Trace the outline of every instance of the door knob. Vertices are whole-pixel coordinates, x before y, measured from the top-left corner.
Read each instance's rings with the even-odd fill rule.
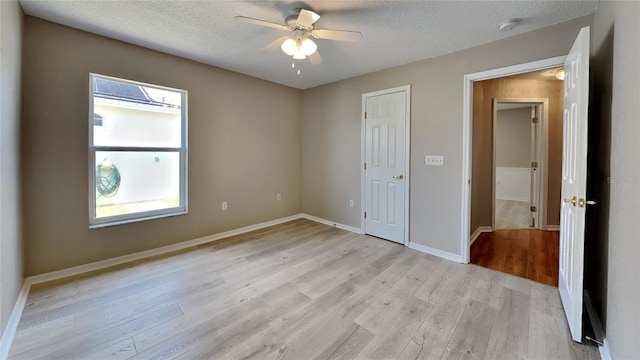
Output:
[[[581,207],[585,207],[585,205],[595,205],[596,203],[595,201],[587,200],[586,200],[582,198],[578,199],[578,206]]]
[[[399,175],[394,176],[391,178],[398,179],[402,179],[404,178],[403,174],[399,174]]]
[[[577,206],[578,202],[578,200],[576,196],[572,197],[574,198],[568,199],[564,199],[565,204],[566,203],[570,203],[574,206]]]

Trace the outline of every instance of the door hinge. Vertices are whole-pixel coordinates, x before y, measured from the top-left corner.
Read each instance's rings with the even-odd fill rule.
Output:
[[[364,213],[364,217],[366,220],[367,216],[367,214],[365,211]]]
[[[538,168],[539,165],[537,161],[533,161],[532,163],[531,161],[531,167],[535,169]]]
[[[531,121],[533,125],[534,124],[537,124],[539,120],[538,119],[537,117],[532,117]]]
[[[537,207],[535,206],[531,206],[530,209],[531,212],[537,212]]]
[[[367,112],[364,113],[364,118],[367,119]]]
[[[367,168],[366,161],[364,164],[364,170],[368,169]]]

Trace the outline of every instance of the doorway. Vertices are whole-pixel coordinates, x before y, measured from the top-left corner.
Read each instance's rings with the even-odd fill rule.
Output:
[[[492,119],[493,127],[493,184],[492,229],[546,229],[546,213],[547,161],[547,147],[542,144],[548,144],[548,115],[549,102],[548,98],[494,98]]]
[[[549,225],[556,228],[559,224],[560,190],[562,166],[562,152],[563,82],[556,78],[557,66],[548,69],[473,82],[473,98],[471,218],[471,225],[474,233],[470,256],[472,263],[551,285],[557,286],[558,272],[558,233],[549,231]]]
[[[362,227],[364,233],[406,245],[408,245],[409,196],[410,108],[410,86],[405,86],[363,94],[362,99],[363,116],[362,121],[362,157],[363,161],[362,176],[362,206],[363,210]]]
[[[474,94],[479,81],[523,74],[535,71],[546,70],[563,66],[566,56],[561,56],[552,58],[526,63],[464,75],[463,102],[463,163],[461,181],[462,190],[461,209],[462,207],[461,218],[460,238],[461,244],[461,259],[463,263],[470,263],[470,249],[472,240],[482,233],[492,231],[491,226],[481,227],[472,227],[471,210],[471,203],[472,185],[472,145],[476,146],[472,139],[472,134],[474,111],[475,107],[473,105],[475,101]]]
[[[464,75],[463,109],[463,183],[461,240],[462,260],[468,262],[470,258],[471,243],[469,233],[471,226],[471,149],[472,139],[471,134],[473,109],[471,105],[475,85],[474,81],[489,79],[512,74],[521,74],[525,72],[562,66],[562,72],[558,72],[563,81],[563,133],[562,146],[557,152],[562,156],[561,175],[561,212],[559,242],[560,242],[558,288],[573,341],[581,342],[582,338],[584,255],[584,245],[585,211],[586,205],[595,205],[595,202],[586,200],[588,111],[589,97],[589,52],[590,27],[582,27],[566,57],[564,56],[477,73]]]

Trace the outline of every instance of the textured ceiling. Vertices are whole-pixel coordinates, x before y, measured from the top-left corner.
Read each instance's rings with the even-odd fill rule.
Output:
[[[282,1],[95,1],[88,0],[49,1],[20,0],[26,14],[109,37],[297,88],[304,89],[379,70],[464,49],[569,20],[595,12],[598,1],[308,1],[304,2]],[[324,60],[321,64],[311,65],[307,60],[295,62],[302,72],[299,76],[291,68],[291,58],[278,49],[265,54],[258,50],[287,33],[235,20],[234,16],[241,15],[279,23],[295,8],[307,8],[323,16],[315,24],[317,28],[356,30],[362,32],[363,40],[359,43],[317,40],[318,48]],[[508,32],[498,31],[498,24],[510,18],[521,18],[520,26]]]

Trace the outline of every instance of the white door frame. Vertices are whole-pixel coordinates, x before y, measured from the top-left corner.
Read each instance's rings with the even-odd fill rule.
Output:
[[[364,93],[362,97],[361,126],[361,160],[360,164],[361,174],[361,209],[360,213],[361,221],[361,233],[366,234],[366,227],[364,213],[366,208],[365,177],[365,172],[364,165],[366,157],[366,122],[365,115],[367,98],[382,95],[402,92],[406,92],[405,131],[405,186],[404,190],[405,202],[405,218],[404,245],[408,247],[409,241],[409,228],[410,208],[409,204],[410,180],[410,113],[411,85],[401,86],[372,92]]]
[[[543,230],[547,230],[547,203],[546,199],[548,188],[548,172],[547,163],[549,142],[548,142],[549,120],[549,98],[495,98],[493,101],[494,105],[492,118],[493,130],[493,146],[492,150],[493,154],[493,179],[492,218],[492,229],[495,230],[495,210],[496,188],[496,127],[497,109],[495,105],[501,103],[525,103],[538,106],[541,106],[542,110],[538,124],[540,125],[538,132],[536,148],[536,157],[539,165],[536,171],[537,181],[537,221],[535,228]]]
[[[560,66],[564,66],[565,55],[557,57],[550,58],[506,67],[468,74],[464,75],[463,84],[463,129],[462,169],[461,184],[462,188],[461,211],[461,227],[460,231],[461,257],[462,263],[470,263],[470,230],[471,194],[471,178],[472,170],[471,166],[472,152],[473,107],[472,103],[473,95],[473,82],[508,76],[523,73],[551,68]]]

